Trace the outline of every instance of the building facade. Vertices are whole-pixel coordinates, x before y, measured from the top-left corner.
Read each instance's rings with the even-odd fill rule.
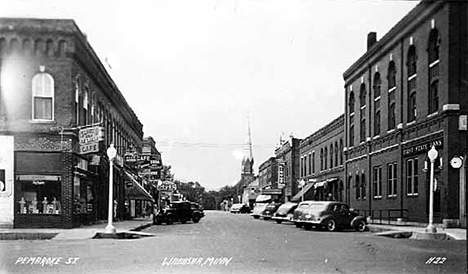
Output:
[[[275,154],[276,160],[278,164],[278,184],[282,191],[282,196],[281,201],[286,202],[291,201],[294,196],[298,191],[299,167],[299,147],[301,139],[291,136],[289,140],[285,141],[281,141],[279,146],[275,150]]]
[[[258,176],[259,186],[262,195],[271,195],[273,200],[279,200],[282,195],[282,190],[278,183],[278,164],[275,157],[271,157],[259,166],[259,172]]]
[[[69,228],[107,218],[109,177],[109,161],[105,150],[113,143],[118,151],[114,166],[114,218],[122,218],[124,213],[124,175],[122,155],[127,147],[141,147],[144,128],[109,75],[85,37],[73,20],[14,19],[2,18],[0,24],[0,135],[2,147],[1,163],[4,168],[6,181],[0,190],[0,225],[7,227],[52,227]]]
[[[345,87],[345,163],[344,167],[346,199],[350,206],[364,212],[373,218],[395,219],[400,218],[410,221],[428,223],[430,165],[427,154],[432,145],[439,152],[435,164],[434,221],[438,223],[465,224],[465,181],[463,177],[463,167],[451,166],[451,160],[461,156],[466,157],[466,117],[468,109],[467,28],[467,3],[463,1],[422,1],[377,42],[375,33],[368,34],[368,51],[344,73]]]
[[[300,191],[293,197],[292,201],[311,200],[317,200],[322,201],[327,200],[344,201],[344,183],[343,179],[344,161],[343,155],[344,141],[344,114],[340,116],[316,132],[301,140],[299,147],[299,169]]]

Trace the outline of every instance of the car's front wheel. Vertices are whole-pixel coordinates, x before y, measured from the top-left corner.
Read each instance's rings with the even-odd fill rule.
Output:
[[[332,219],[331,219],[327,221],[326,225],[326,229],[331,232],[336,231],[337,227],[336,225],[336,221]]]
[[[166,224],[168,225],[172,225],[173,224],[173,220],[172,217],[167,217]]]
[[[297,223],[294,223],[296,227],[297,228],[301,228],[302,226],[302,224],[295,222]]]
[[[307,230],[311,230],[312,229],[312,225],[310,224],[304,224],[304,229]]]
[[[276,223],[281,224],[282,222],[282,220],[276,220]]]
[[[257,216],[253,216],[254,219],[259,219],[261,217]]]
[[[357,231],[362,232],[364,232],[366,229],[366,224],[363,220],[359,220],[361,221],[358,221],[355,227]]]
[[[200,218],[198,217],[193,217],[192,221],[195,223],[198,223],[200,220]]]

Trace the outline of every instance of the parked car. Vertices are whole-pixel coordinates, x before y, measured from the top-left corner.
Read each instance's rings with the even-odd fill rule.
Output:
[[[268,204],[264,211],[262,212],[261,217],[265,220],[269,220],[271,219],[273,215],[281,205],[281,203],[277,203],[273,202],[269,204]]]
[[[272,218],[274,220],[279,224],[280,224],[284,221],[286,221],[291,222],[293,218],[293,213],[296,208],[297,208],[298,204],[292,202],[288,202],[281,205],[274,214]]]
[[[309,201],[303,201],[299,203],[297,207],[293,212],[293,216],[292,221],[295,225],[297,228],[301,228],[303,224],[303,222],[300,218],[301,214],[302,216],[302,211],[308,208],[311,204],[315,202],[316,201],[311,201],[307,200]]]
[[[250,213],[250,208],[249,206],[245,204],[240,204],[241,203],[237,204],[233,204],[231,207],[230,212],[233,213]]]
[[[191,202],[187,201],[181,201],[179,202],[172,202],[169,207],[163,209],[158,212],[154,215],[153,220],[153,224],[158,224],[165,223],[169,225],[174,222],[178,222],[185,223],[191,220],[195,223],[199,222],[201,218],[205,216],[202,208],[196,203]]]
[[[360,216],[356,211],[350,209],[347,204],[340,202],[335,202],[313,201],[315,202],[309,203],[307,207],[303,209],[299,218],[305,229],[310,229],[313,227],[317,227],[326,229],[329,231],[335,231],[340,228],[353,228],[361,232],[366,230],[367,224],[366,218],[364,216]]]
[[[261,215],[267,206],[269,204],[265,203],[257,203],[254,208],[252,214],[251,212],[251,217],[252,215],[254,219],[259,219]]]

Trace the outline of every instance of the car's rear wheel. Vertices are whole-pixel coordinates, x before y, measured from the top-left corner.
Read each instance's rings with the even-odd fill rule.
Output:
[[[158,225],[162,224],[161,223],[159,220],[155,219],[153,220],[153,224]]]
[[[200,220],[200,218],[198,217],[193,217],[192,219],[194,223],[198,223]]]
[[[331,232],[336,231],[337,227],[336,226],[336,221],[332,219],[330,219],[326,224],[326,226],[327,230]]]
[[[259,219],[261,217],[257,216],[254,216],[253,215],[254,219]]]
[[[187,220],[186,219],[182,219],[181,222],[183,224],[187,223]]]
[[[166,224],[168,225],[172,225],[173,224],[173,220],[172,217],[167,217]]]
[[[302,224],[296,222],[294,223],[297,228],[301,228],[302,226]]]
[[[264,220],[270,220],[272,218],[268,217],[263,217]]]
[[[282,220],[276,220],[276,223],[281,224],[282,222]]]
[[[366,229],[366,223],[362,220],[360,220],[356,225],[356,227],[355,227],[357,231],[362,232],[364,232]]]
[[[304,224],[304,229],[307,230],[311,230],[312,229],[312,225],[310,224]]]

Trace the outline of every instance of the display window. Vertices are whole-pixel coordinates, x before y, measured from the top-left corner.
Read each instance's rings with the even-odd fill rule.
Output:
[[[74,214],[84,214],[93,212],[94,194],[92,182],[81,177],[75,176],[74,179],[73,191],[74,203]]]
[[[19,207],[19,214],[61,214],[61,181],[43,181],[35,180],[33,181],[20,181],[16,183],[19,185],[17,194]]]

